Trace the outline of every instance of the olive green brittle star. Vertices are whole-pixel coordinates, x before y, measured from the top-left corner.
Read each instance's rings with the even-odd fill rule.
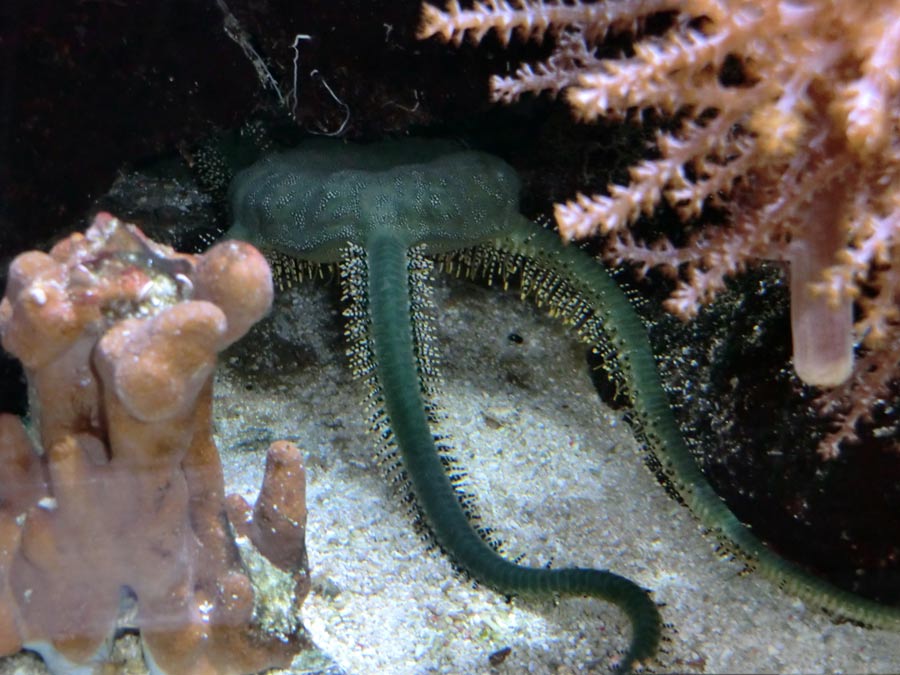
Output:
[[[660,614],[648,591],[624,577],[602,569],[530,567],[505,559],[480,523],[471,498],[459,484],[462,473],[449,453],[446,439],[435,434],[437,377],[432,332],[428,321],[430,292],[427,280],[433,259],[446,267],[506,284],[517,279],[523,297],[531,297],[571,327],[578,337],[603,355],[605,365],[632,406],[631,423],[669,483],[707,528],[755,569],[791,593],[844,617],[870,625],[900,627],[900,610],[885,607],[829,585],[768,550],[724,505],[697,467],[675,423],[643,326],[625,295],[600,264],[578,248],[562,245],[557,235],[527,220],[518,210],[519,181],[513,169],[499,159],[449,142],[408,139],[355,147],[332,140],[308,141],[294,150],[269,156],[235,176],[230,191],[233,225],[228,235],[248,240],[267,252],[284,274],[303,275],[319,265],[339,264],[347,308],[349,353],[354,372],[369,385],[373,424],[389,469],[409,493],[436,541],[460,569],[477,581],[506,595],[583,595],[601,598],[620,606],[633,624],[630,646],[618,665],[626,672],[650,663],[658,651],[662,630]]]

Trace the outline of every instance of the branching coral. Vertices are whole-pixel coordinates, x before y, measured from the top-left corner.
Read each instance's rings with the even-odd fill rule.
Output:
[[[115,632],[122,596],[137,598],[137,619],[146,659],[154,673],[250,673],[288,663],[301,645],[298,611],[308,589],[304,543],[305,523],[304,472],[299,451],[288,443],[274,444],[269,450],[265,480],[254,511],[240,497],[226,500],[221,466],[211,427],[212,377],[217,353],[244,334],[268,309],[273,295],[268,264],[253,247],[228,240],[201,256],[181,255],[144,237],[138,229],[101,212],[84,235],[71,235],[47,253],[27,252],[14,260],[0,311],[0,333],[4,347],[25,365],[38,444],[35,448],[17,417],[0,415],[0,654],[11,654],[24,647],[38,651],[54,672],[70,672],[104,660]],[[277,627],[266,623],[268,597],[258,591],[264,577],[288,599]]]
[[[729,0],[574,2],[492,0],[465,11],[453,0],[444,12],[425,4],[419,37],[436,36],[459,43],[467,35],[476,43],[493,30],[501,40],[555,37],[553,52],[543,64],[520,66],[513,77],[493,77],[491,87],[494,100],[509,102],[527,92],[563,94],[579,120],[630,116],[637,110],[654,110],[677,117],[678,128],[657,134],[658,156],[633,165],[629,185],[609,185],[606,195],[584,196],[556,207],[557,222],[566,239],[607,234],[605,258],[613,263],[634,262],[644,270],[655,266],[680,280],[666,307],[687,319],[722,288],[726,279],[757,259],[790,261],[795,369],[804,381],[829,387],[848,380],[853,365],[853,302],[860,309],[855,331],[878,361],[877,378],[858,372],[855,392],[876,399],[900,360],[900,84],[900,4],[893,0],[862,3],[846,1]],[[716,204],[729,215],[726,226],[707,226],[680,248],[665,239],[650,245],[637,241],[629,227],[642,214],[650,214],[665,199],[685,221],[701,217],[706,206]],[[633,52],[620,58],[598,58],[596,50],[610,32],[634,32]],[[659,34],[644,33],[645,19],[667,11],[671,25]]]

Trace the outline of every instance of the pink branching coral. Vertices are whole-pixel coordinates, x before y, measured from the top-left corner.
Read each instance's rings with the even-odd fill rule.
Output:
[[[173,674],[242,674],[287,665],[303,643],[298,611],[308,589],[305,548],[304,470],[298,449],[287,443],[275,443],[269,450],[263,488],[254,510],[239,498],[226,499],[220,458],[211,434],[212,377],[217,353],[244,334],[268,310],[273,296],[269,266],[253,247],[233,240],[220,243],[201,256],[182,255],[149,240],[136,228],[101,212],[84,235],[74,234],[47,253],[27,252],[14,259],[0,313],[2,345],[21,360],[27,373],[37,448],[16,416],[0,415],[0,655],[28,648],[40,652],[54,672],[104,663],[114,633],[125,588],[137,600],[136,620],[146,657],[154,672]]]
[[[680,280],[666,308],[689,319],[724,286],[725,279],[759,259],[789,261],[795,370],[805,382],[825,386],[844,384],[847,389],[830,397],[836,408],[853,401],[847,421],[865,414],[856,399],[877,399],[897,370],[900,354],[900,1],[888,0],[870,2],[809,0],[621,0],[617,2],[489,0],[465,11],[453,0],[444,11],[424,4],[419,35],[460,42],[467,36],[477,43],[492,30],[505,45],[514,34],[523,39],[555,38],[551,57],[538,65],[521,65],[513,76],[491,78],[493,99],[509,103],[525,93],[562,94],[580,120],[633,117],[640,110],[654,110],[678,120],[678,129],[657,134],[657,156],[631,166],[629,185],[609,185],[605,194],[580,196],[555,208],[561,235],[569,239],[606,235],[605,259],[613,263],[632,262],[644,271],[656,267]],[[705,226],[682,248],[664,240],[649,244],[636,240],[630,227],[642,214],[650,214],[663,199],[686,221],[702,220],[705,206],[714,205],[728,213],[726,226]],[[633,52],[616,59],[595,56],[596,47],[611,33],[633,33]],[[856,335],[870,351],[866,366],[876,365],[873,375],[853,369],[853,302],[857,305]],[[666,11],[671,25],[657,36],[642,32],[646,18]],[[851,422],[842,437],[853,437]]]

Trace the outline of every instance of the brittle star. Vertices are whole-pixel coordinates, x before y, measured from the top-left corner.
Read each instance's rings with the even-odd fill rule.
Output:
[[[518,207],[519,182],[514,170],[498,158],[448,142],[410,139],[357,146],[330,140],[308,141],[294,150],[269,156],[235,176],[230,191],[233,224],[228,236],[247,239],[271,255],[280,267],[301,275],[320,265],[339,265],[346,303],[348,353],[355,373],[369,385],[374,427],[389,469],[412,498],[433,538],[460,569],[478,582],[506,595],[587,595],[616,603],[632,621],[631,642],[618,667],[627,672],[654,660],[663,628],[658,608],[647,590],[610,570],[530,567],[505,559],[476,514],[471,496],[458,485],[463,474],[450,453],[447,439],[436,435],[433,425],[439,414],[434,397],[440,385],[434,366],[435,347],[426,311],[430,296],[427,280],[433,260],[504,284],[517,280],[522,294],[548,309],[604,357],[605,365],[632,406],[630,421],[671,487],[715,536],[780,587],[841,616],[871,625],[900,627],[900,612],[828,585],[770,551],[730,512],[705,479],[683,441],[658,374],[645,329],[626,296],[600,264],[577,247],[562,245],[557,235],[522,216]]]

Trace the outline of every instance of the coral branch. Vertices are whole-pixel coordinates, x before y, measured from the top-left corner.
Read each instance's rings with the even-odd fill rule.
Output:
[[[505,43],[518,30],[523,37],[550,35],[556,38],[553,53],[544,64],[519,66],[514,78],[492,78],[494,100],[509,102],[525,92],[562,94],[577,118],[590,121],[601,115],[620,118],[637,109],[677,115],[685,121],[678,130],[658,136],[658,156],[632,166],[629,185],[608,185],[604,194],[578,197],[555,208],[561,234],[568,239],[605,235],[605,258],[616,263],[631,261],[677,273],[681,281],[666,307],[688,319],[723,286],[724,278],[763,258],[789,261],[796,267],[791,276],[796,372],[808,383],[830,387],[848,378],[852,370],[854,336],[880,357],[879,382],[885,370],[898,374],[898,364],[888,348],[900,330],[900,50],[900,4],[895,0],[868,1],[692,0],[685,2],[598,2],[590,6],[553,0],[507,3],[498,1],[463,10],[454,1],[446,13],[424,4],[420,34],[458,43],[467,35],[477,42],[494,29]],[[629,229],[641,214],[648,214],[665,198],[684,220],[702,217],[705,205],[712,201],[730,216],[729,225],[704,227],[681,249],[664,240],[650,246],[634,240]],[[601,59],[594,54],[605,34],[629,30],[633,35],[633,55]],[[659,34],[642,33],[646,18],[668,10],[670,22]],[[855,336],[848,318],[854,301],[858,310]]]

